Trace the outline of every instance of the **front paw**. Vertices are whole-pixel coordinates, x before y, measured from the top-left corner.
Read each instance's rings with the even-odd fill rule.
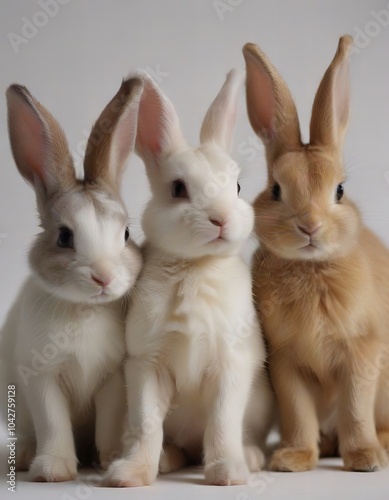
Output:
[[[310,470],[316,467],[318,459],[318,454],[317,450],[306,448],[285,447],[287,448],[280,448],[274,452],[269,464],[269,470],[283,472],[300,472]]]
[[[221,460],[205,467],[205,479],[208,484],[221,486],[238,485],[246,484],[249,476],[249,470],[245,461],[236,461],[231,459],[229,460]]]
[[[103,479],[103,485],[110,487],[134,487],[147,486],[152,484],[156,477],[158,471],[149,464],[131,459],[121,459],[113,462],[109,467]]]
[[[42,482],[61,482],[74,480],[77,475],[77,459],[74,457],[67,458],[50,455],[39,455],[33,460],[29,469],[29,478],[31,481]]]
[[[388,464],[388,456],[385,450],[381,446],[377,445],[372,447],[360,448],[344,452],[343,457],[345,469],[350,471],[365,472],[373,472],[386,467]]]

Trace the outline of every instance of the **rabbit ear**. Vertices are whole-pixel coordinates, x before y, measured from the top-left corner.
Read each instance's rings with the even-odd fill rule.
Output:
[[[352,37],[347,35],[340,38],[336,53],[321,82],[315,97],[312,111],[312,115],[310,127],[310,144],[330,146],[340,149],[341,148],[348,123],[350,99],[349,80],[349,65],[348,56],[353,43]]]
[[[139,72],[142,78],[144,86],[144,90],[141,97],[139,108],[137,132],[136,145],[136,152],[146,161],[152,159],[157,162],[160,157],[170,153],[179,148],[185,144],[182,134],[177,114],[170,100],[165,96],[151,77],[145,71]]]
[[[284,81],[264,53],[254,44],[249,43],[244,46],[243,53],[246,63],[247,76],[246,85],[247,109],[250,122],[254,130],[263,140],[268,151],[273,155],[284,150],[294,150],[302,146],[297,110],[289,90]]]
[[[102,112],[92,129],[87,145],[84,162],[85,181],[92,182],[103,180],[111,185],[114,189],[119,190],[122,175],[129,155],[134,149],[137,125],[137,120],[140,98],[143,88],[142,80],[137,76],[123,80],[119,90]]]
[[[63,190],[74,184],[76,180],[73,163],[65,136],[63,131],[55,119],[29,92],[25,87],[18,85],[11,85],[6,92],[8,111],[8,122],[11,147],[15,161],[19,171],[24,178],[38,190],[38,184],[44,187],[43,191],[47,197],[59,190]]]
[[[239,92],[244,80],[244,73],[237,70],[231,70],[228,74],[225,82],[215,99],[208,110],[205,116],[200,133],[200,141],[202,144],[211,142],[215,143],[229,153],[232,146],[232,139],[236,121]]]

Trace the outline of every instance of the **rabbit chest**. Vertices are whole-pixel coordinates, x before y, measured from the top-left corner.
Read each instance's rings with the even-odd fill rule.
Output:
[[[103,305],[72,304],[60,300],[48,294],[46,296],[40,291],[40,308],[36,302],[37,293],[33,284],[29,283],[26,287],[19,324],[19,330],[29,329],[30,334],[27,339],[23,335],[24,342],[18,342],[16,346],[16,355],[20,365],[24,367],[24,379],[55,374],[64,392],[75,405],[85,404],[102,383],[121,364],[125,351],[122,316],[119,303],[114,303]]]
[[[336,375],[340,368],[349,358],[352,348],[365,336],[367,329],[368,290],[358,282],[358,277],[354,272],[351,277],[347,274],[347,270],[329,266],[319,266],[294,263],[288,267],[288,272],[284,269],[270,268],[264,269],[263,265],[259,266],[259,285],[256,289],[256,294],[259,299],[259,308],[262,318],[265,335],[273,349],[284,349],[300,367],[308,369],[322,382],[329,380]]]
[[[154,273],[151,269],[140,284],[139,290],[153,291],[154,298],[145,292],[144,297],[137,299],[134,293],[134,299],[147,308],[147,322],[143,314],[143,323],[137,320],[142,314],[141,309],[134,304],[127,330],[130,341],[129,351],[134,354],[146,348],[153,357],[157,356],[173,375],[179,388],[198,386],[206,374],[214,373],[232,368],[237,359],[244,354],[251,342],[255,345],[255,335],[250,335],[256,326],[251,298],[251,283],[249,273],[239,259],[230,258],[220,262],[202,262],[196,265],[183,263],[178,265],[161,267]],[[141,334],[131,336],[131,332],[133,321],[139,325]],[[158,292],[158,300],[155,299]]]

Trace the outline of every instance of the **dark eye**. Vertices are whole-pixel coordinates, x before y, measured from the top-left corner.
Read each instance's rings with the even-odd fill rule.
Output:
[[[184,182],[180,180],[177,180],[173,182],[172,187],[172,196],[175,198],[181,198],[185,199],[189,198],[188,194],[187,189]]]
[[[340,184],[337,186],[336,197],[337,201],[340,201],[342,198],[344,194],[344,188],[342,184]]]
[[[237,185],[237,190],[238,196],[241,190],[241,187],[239,183]]]
[[[59,230],[59,234],[57,242],[58,247],[63,248],[67,248],[71,249],[74,248],[73,243],[73,233],[69,228],[65,227],[61,227]]]
[[[130,235],[129,230],[129,229],[130,228],[126,227],[125,232],[125,242],[127,242],[129,238]]]
[[[280,201],[281,197],[281,188],[279,184],[277,183],[275,183],[272,188],[272,190],[271,192],[273,200],[278,201]]]

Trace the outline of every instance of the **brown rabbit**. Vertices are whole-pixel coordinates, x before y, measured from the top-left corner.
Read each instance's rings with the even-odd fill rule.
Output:
[[[269,360],[272,379],[280,407],[282,444],[271,459],[270,469],[280,471],[303,471],[316,467],[320,445],[332,454],[332,443],[339,441],[339,450],[348,471],[374,471],[388,464],[389,436],[389,252],[378,238],[365,227],[355,206],[343,193],[342,146],[349,115],[349,86],[348,55],[353,41],[349,35],[340,39],[336,54],[324,76],[314,100],[310,130],[310,143],[302,144],[297,112],[288,88],[268,59],[257,46],[248,43],[243,50],[247,68],[247,108],[252,127],[265,143],[268,166],[268,186],[255,201],[256,231],[261,241],[261,247],[254,260],[254,276],[256,301],[269,347]]]

